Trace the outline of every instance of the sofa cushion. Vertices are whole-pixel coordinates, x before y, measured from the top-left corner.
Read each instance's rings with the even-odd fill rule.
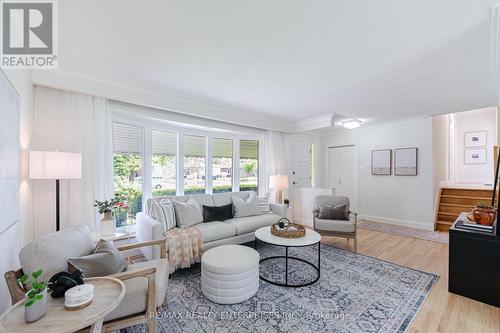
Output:
[[[190,198],[185,202],[177,201],[173,201],[176,215],[177,225],[182,228],[189,227],[199,223],[203,222],[202,209],[198,202],[192,198]]]
[[[315,229],[319,230],[337,232],[354,232],[355,228],[354,223],[348,220],[334,220],[320,219],[316,218],[315,221]]]
[[[146,214],[150,216],[160,222],[163,226],[165,230],[169,230],[176,226],[175,211],[173,204],[167,197],[160,197],[156,198],[151,198],[147,200],[146,207]]]
[[[253,216],[243,217],[239,218],[235,218],[221,222],[222,223],[227,223],[236,228],[236,234],[240,235],[248,233],[253,232],[262,227],[269,226],[274,223],[278,222],[281,217],[275,214],[264,214]]]
[[[262,210],[260,208],[258,204],[258,199],[255,193],[251,193],[247,199],[245,200],[235,196],[232,197],[233,203],[234,213],[235,217],[244,217],[257,215],[262,214]]]
[[[148,281],[144,276],[123,281],[126,287],[126,294],[118,307],[105,317],[104,321],[107,321],[143,312],[146,310],[147,301]],[[157,260],[152,260],[129,265],[126,270],[127,272],[146,268],[156,267],[155,279],[156,283],[156,306],[158,307],[162,305],[165,297],[168,284],[169,275],[168,270],[169,264],[167,259],[155,259]]]
[[[236,236],[236,227],[232,225],[221,222],[207,222],[205,223],[197,224],[194,228],[198,229],[201,233],[203,237],[203,242],[209,242],[231,237]]]
[[[115,246],[112,241],[101,240],[97,245],[94,254],[80,257],[70,257],[67,259],[68,263],[68,269],[71,273],[77,268],[82,269],[84,277],[94,277],[105,276],[121,272],[127,267],[127,263],[125,259]]]
[[[84,256],[93,253],[94,249],[94,245],[91,239],[89,228],[85,225],[68,228],[57,232],[43,236],[29,243],[20,250],[19,257],[20,263],[24,273],[29,274],[42,268],[42,274],[40,278],[41,281],[48,281],[53,274],[67,270],[67,258]]]
[[[203,205],[203,222],[222,221],[233,218],[233,207],[232,203],[227,205],[221,206],[207,206]]]
[[[176,196],[169,196],[170,201],[182,202],[186,202],[190,199],[194,199],[200,206],[204,205],[209,206],[214,206],[214,203],[213,196],[208,194],[192,194],[194,195]]]
[[[217,193],[212,195],[215,207],[216,206],[221,206],[226,205],[232,203],[232,197],[236,196],[242,199],[246,200],[251,192],[252,191],[244,191],[240,192],[231,192]]]

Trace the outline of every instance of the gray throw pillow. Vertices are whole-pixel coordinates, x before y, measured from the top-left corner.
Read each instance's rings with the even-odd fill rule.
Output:
[[[178,227],[185,228],[192,226],[199,223],[203,222],[203,218],[202,209],[200,205],[197,201],[190,197],[186,202],[174,201],[173,202],[177,219],[177,223]]]
[[[242,217],[259,215],[263,213],[258,203],[258,198],[255,193],[251,193],[247,199],[245,200],[235,196],[232,197],[233,206],[235,215],[235,217]]]
[[[106,276],[124,271],[127,266],[127,262],[122,255],[114,245],[112,241],[107,241],[101,240],[97,244],[93,254],[81,257],[70,257],[67,259],[68,265],[68,270],[71,272],[78,268],[82,269],[84,277],[97,277]]]
[[[320,206],[319,209],[318,216],[316,216],[320,219],[339,220],[349,220],[349,218],[346,204],[341,204],[343,205],[334,206],[330,205]]]

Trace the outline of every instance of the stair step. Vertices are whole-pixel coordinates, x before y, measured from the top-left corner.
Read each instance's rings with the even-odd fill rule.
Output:
[[[493,191],[488,189],[473,189],[453,188],[443,188],[442,190],[442,194],[445,195],[458,195],[463,196],[480,197],[484,197],[491,196]]]
[[[447,203],[440,203],[440,206],[458,207],[465,208],[470,208],[474,206],[471,205],[463,204]]]
[[[470,199],[484,201],[490,201],[491,199],[491,197],[486,197],[470,196],[452,195],[441,195],[441,198],[457,198]]]
[[[443,212],[439,211],[438,214],[440,215],[455,216],[457,217],[461,214],[459,213]]]
[[[453,223],[454,222],[448,221],[438,221],[436,225],[436,230],[441,231],[448,231]]]
[[[439,224],[451,226],[454,222],[448,221],[438,221],[437,224]]]
[[[472,205],[452,204],[440,203],[438,212],[459,214],[463,212],[468,212],[472,211]]]

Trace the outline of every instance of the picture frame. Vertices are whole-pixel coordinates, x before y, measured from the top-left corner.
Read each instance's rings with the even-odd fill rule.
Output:
[[[487,143],[487,131],[475,131],[473,132],[465,132],[464,135],[464,146],[465,148],[478,147],[486,147]]]
[[[397,176],[418,176],[418,147],[411,147],[409,148],[397,148],[394,153],[395,157],[394,168],[394,174]]]
[[[465,149],[464,152],[464,164],[469,165],[482,164],[486,164],[487,162],[487,149],[485,148],[480,148],[476,149]]]
[[[392,175],[392,149],[383,149],[381,150],[372,150],[371,155],[371,175]]]

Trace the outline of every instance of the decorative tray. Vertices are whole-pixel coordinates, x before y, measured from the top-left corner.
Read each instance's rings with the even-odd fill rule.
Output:
[[[271,226],[271,234],[278,237],[289,238],[297,238],[304,237],[306,231],[304,226],[302,225],[290,222],[287,218],[282,218],[276,223]]]

